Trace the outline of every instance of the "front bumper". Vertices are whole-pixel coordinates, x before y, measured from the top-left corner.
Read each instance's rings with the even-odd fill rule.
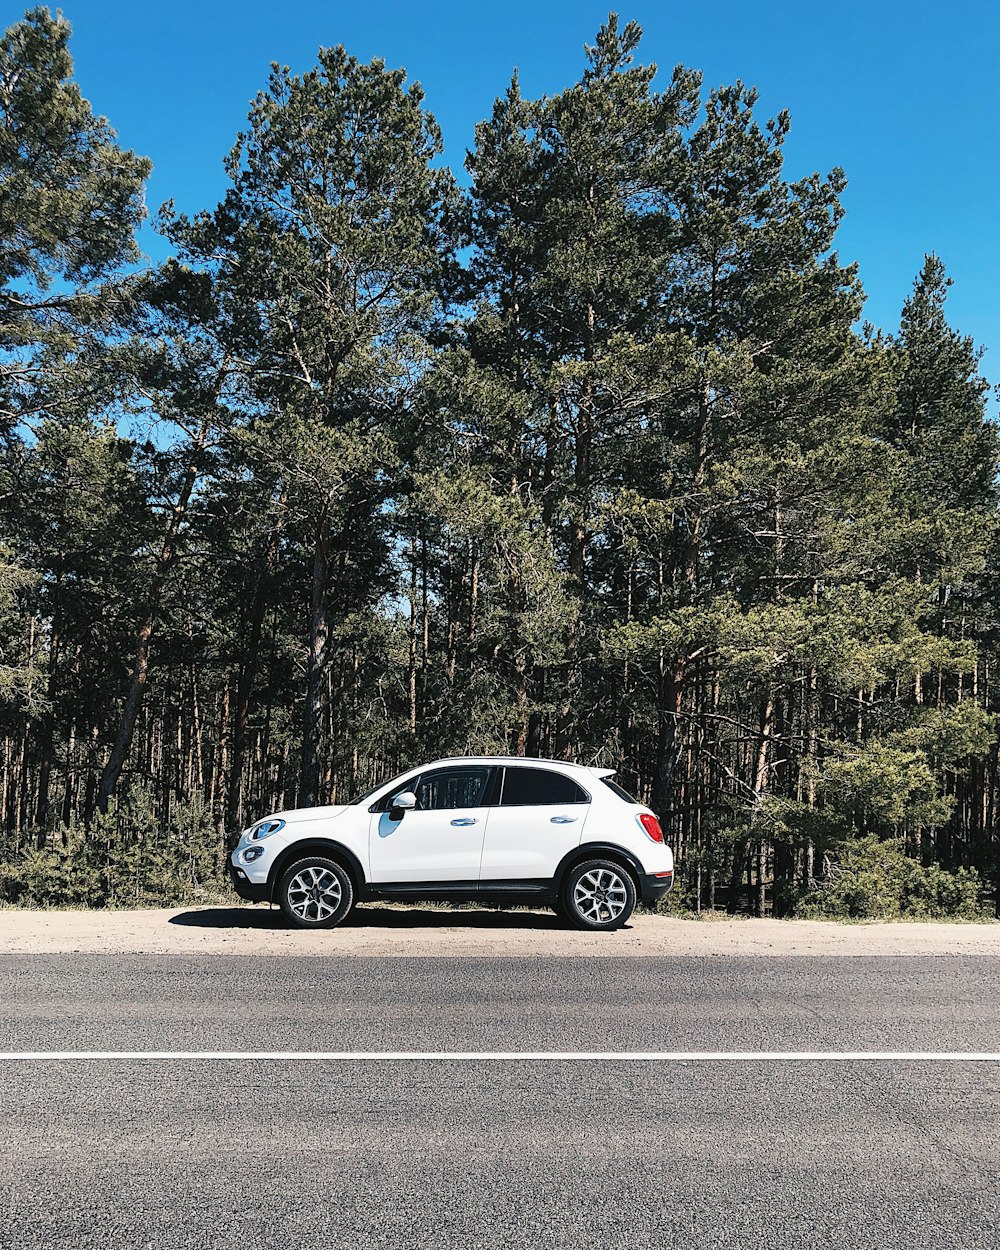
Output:
[[[673,885],[674,875],[672,871],[664,873],[643,874],[639,880],[640,895],[642,902],[647,905],[654,904],[669,892]]]
[[[261,883],[253,882],[248,879],[243,869],[237,867],[230,861],[227,866],[231,884],[239,896],[248,901],[259,902],[270,901],[270,887],[266,881]]]

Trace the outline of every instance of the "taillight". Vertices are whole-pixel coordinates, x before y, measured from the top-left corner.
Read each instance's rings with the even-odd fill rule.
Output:
[[[637,819],[647,835],[653,841],[659,843],[664,843],[664,837],[658,818],[652,814],[646,812],[638,814]]]

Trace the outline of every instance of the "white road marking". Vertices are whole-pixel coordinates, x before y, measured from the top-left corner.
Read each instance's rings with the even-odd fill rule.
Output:
[[[0,1052],[0,1061],[100,1061],[113,1060],[287,1061],[314,1060],[359,1062],[386,1061],[435,1061],[488,1062],[492,1061],[649,1062],[793,1062],[797,1061],[868,1062],[1000,1062],[1000,1052],[878,1051],[590,1051],[499,1051],[467,1052],[432,1051],[370,1052],[352,1051],[140,1051],[44,1051]]]

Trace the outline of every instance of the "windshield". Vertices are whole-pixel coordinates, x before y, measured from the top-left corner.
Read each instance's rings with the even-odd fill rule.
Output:
[[[361,795],[347,801],[349,805],[361,805],[372,798],[385,787],[394,785],[413,773],[411,769],[394,777],[390,781],[383,780]]]

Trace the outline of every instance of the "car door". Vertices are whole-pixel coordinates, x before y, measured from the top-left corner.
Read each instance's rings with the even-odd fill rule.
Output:
[[[589,810],[590,796],[575,780],[564,773],[548,768],[518,765],[504,767],[497,804],[492,810],[484,842],[480,880],[484,884],[489,881],[542,881],[550,879],[563,855],[580,843]]]
[[[495,769],[489,765],[447,765],[422,774],[404,788],[412,789],[417,799],[416,807],[401,814],[391,808],[392,793],[386,796],[372,815],[369,834],[370,871],[372,883],[468,883],[474,888],[478,880],[483,844],[490,812],[489,801]]]

